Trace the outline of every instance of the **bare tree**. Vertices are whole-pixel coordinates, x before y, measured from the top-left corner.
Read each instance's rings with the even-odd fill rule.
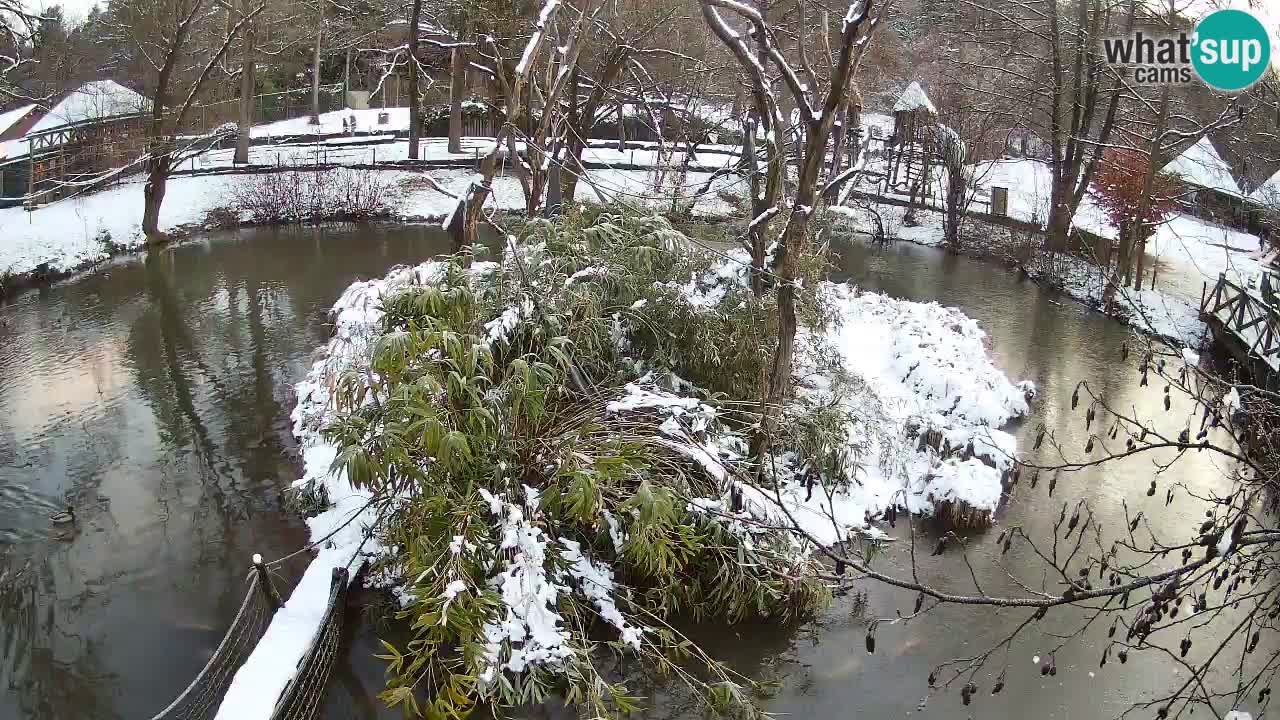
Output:
[[[465,91],[467,62],[466,57],[466,48],[460,44],[450,49],[450,93],[449,98],[450,104],[448,138],[448,153],[458,154],[462,152],[461,142],[462,132],[462,97]]]
[[[31,62],[29,43],[40,19],[39,15],[29,11],[25,3],[20,0],[0,0],[0,101],[17,100],[33,100],[13,82],[19,69]]]
[[[244,28],[241,46],[241,64],[238,133],[233,162],[238,163],[248,163],[248,154],[251,141],[251,132],[254,121],[254,97],[256,90],[256,43],[255,22],[249,22]],[[247,16],[253,11],[252,0],[241,0],[240,9],[241,18]]]
[[[778,339],[761,400],[761,425],[752,442],[752,455],[760,459],[767,452],[775,414],[793,385],[791,377],[796,329],[796,257],[808,242],[808,224],[825,190],[848,179],[848,175],[823,182],[829,139],[837,108],[845,101],[852,72],[869,41],[880,16],[873,14],[873,0],[851,3],[841,21],[834,62],[825,94],[821,94],[803,43],[797,43],[805,79],[783,54],[776,32],[758,10],[733,0],[701,0],[704,19],[713,33],[728,47],[749,79],[756,114],[765,124],[768,164],[766,194],[779,192],[784,164],[770,133],[784,127],[780,105],[773,91],[770,67],[776,68],[798,113],[801,136],[796,185],[784,208],[789,212],[785,227],[779,235],[773,264],[777,278]],[[732,29],[721,13],[722,9],[747,24],[758,45],[753,53],[742,34]],[[780,208],[774,204],[757,212],[750,225],[756,229]],[[821,97],[820,103],[815,107],[811,100]],[[746,130],[749,135],[755,131],[749,124]]]
[[[960,687],[966,706],[979,691],[980,674],[989,674],[984,690],[1000,693],[1009,664],[1008,649],[1020,635],[1033,633],[1046,614],[1075,609],[1061,618],[1067,625],[1039,631],[1051,642],[1040,672],[1056,674],[1053,656],[1071,643],[1086,646],[1085,630],[1110,626],[1099,653],[1099,665],[1145,656],[1173,663],[1179,670],[1168,688],[1134,704],[1132,709],[1152,709],[1156,718],[1186,717],[1196,706],[1204,706],[1213,718],[1254,699],[1265,710],[1280,663],[1280,647],[1273,642],[1280,627],[1280,588],[1274,572],[1280,568],[1280,530],[1275,521],[1274,504],[1279,481],[1280,395],[1245,383],[1233,384],[1191,363],[1180,350],[1140,342],[1139,383],[1164,396],[1165,419],[1127,407],[1114,407],[1085,381],[1077,385],[1070,402],[1089,434],[1085,447],[1068,447],[1042,426],[1031,455],[1016,464],[1006,479],[1010,492],[1060,493],[1073,474],[1139,457],[1152,463],[1150,486],[1134,489],[1156,499],[1138,513],[1124,503],[1124,526],[1106,527],[1088,501],[1064,502],[1049,537],[1039,537],[1018,526],[1003,529],[996,541],[998,554],[981,559],[958,534],[947,533],[933,545],[932,555],[954,555],[968,570],[952,582],[922,580],[917,564],[925,537],[907,514],[910,568],[880,570],[857,543],[838,544],[824,550],[838,570],[832,581],[847,586],[868,580],[919,593],[913,610],[868,624],[869,650],[878,623],[909,622],[947,605],[987,607],[1023,618],[991,646],[939,664],[928,677],[930,687]],[[1207,495],[1162,480],[1170,467],[1200,453],[1212,455],[1232,480],[1228,490]],[[1150,506],[1167,507],[1181,492],[1205,511],[1188,526],[1160,526]],[[988,561],[1007,572],[1017,590],[1004,596],[985,589],[974,566]],[[1031,572],[1016,572],[1002,563],[1002,556],[1014,547],[1038,563]],[[894,523],[904,494],[880,518]]]
[[[527,212],[531,215],[536,212],[547,177],[548,165],[541,162],[548,149],[542,143],[550,134],[550,125],[557,118],[560,97],[568,85],[568,77],[576,65],[579,51],[578,40],[591,17],[591,0],[586,0],[577,11],[578,17],[567,29],[557,31],[560,10],[567,6],[555,0],[548,0],[539,14],[534,27],[514,65],[508,70],[508,55],[492,35],[487,38],[493,68],[485,68],[496,76],[504,90],[506,119],[481,163],[479,177],[473,181],[444,225],[453,238],[455,249],[474,246],[478,238],[478,230],[484,204],[492,191],[492,185],[504,153],[513,165],[524,191]],[[528,103],[525,93],[536,70],[540,51],[554,32],[561,37],[555,57],[548,61],[543,76],[550,80],[541,91],[544,111],[533,136],[524,132]],[[528,158],[520,157],[517,141],[523,134]]]
[[[311,67],[312,90],[311,95],[311,114],[310,123],[319,126],[320,101],[321,53],[325,27],[325,7],[327,0],[316,0],[316,15],[315,36]]]
[[[418,55],[419,41],[421,30],[422,0],[413,0],[407,29],[408,35],[407,39],[409,74],[408,84],[409,104],[409,144],[408,157],[412,159],[419,159],[419,141],[421,129],[421,105],[419,97],[419,75],[421,71]]]
[[[209,78],[239,34],[266,6],[261,2],[239,16],[235,23],[228,26],[220,22],[211,0],[121,0],[113,5],[115,29],[141,57],[153,73],[152,83],[151,119],[149,125],[142,229],[149,242],[163,242],[164,235],[159,228],[159,214],[165,195],[168,178],[183,148],[176,146],[175,137]]]
[[[1002,3],[980,2],[958,3],[950,21],[962,41],[973,45],[974,51],[956,61],[982,74],[994,70],[1002,76],[995,89],[973,87],[975,97],[986,98],[988,111],[1006,118],[1009,127],[1024,125],[1034,128],[1050,144],[1052,180],[1049,206],[1047,247],[1054,252],[1065,250],[1071,222],[1087,190],[1094,167],[1115,126],[1123,86],[1117,69],[1104,64],[1100,55],[1100,38],[1119,31],[1122,24],[1131,31],[1138,2],[1130,0],[1122,13],[1116,4],[1093,0],[1082,0],[1072,3],[1014,0]]]

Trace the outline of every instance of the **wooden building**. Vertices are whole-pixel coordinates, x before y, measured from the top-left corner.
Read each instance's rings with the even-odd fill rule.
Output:
[[[893,132],[885,145],[886,161],[885,192],[909,195],[913,200],[930,196],[929,182],[932,172],[940,163],[938,144],[940,128],[936,109],[919,83],[914,81],[907,86],[893,108]]]
[[[1210,138],[1206,136],[1201,138],[1164,166],[1162,172],[1179,177],[1186,187],[1179,200],[1184,211],[1193,216],[1243,230],[1248,228],[1250,211],[1244,194],[1236,181],[1233,170],[1217,151]]]
[[[40,203],[109,182],[123,172],[142,155],[145,147],[150,101],[138,93],[113,81],[104,80],[87,83],[68,93],[30,125],[22,136],[2,144],[4,157],[0,159],[0,197],[23,197]]]

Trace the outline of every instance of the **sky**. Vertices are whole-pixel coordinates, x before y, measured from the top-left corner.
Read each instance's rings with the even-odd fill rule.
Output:
[[[99,4],[101,0],[60,0],[55,2],[50,0],[27,0],[26,4],[28,8],[38,11],[54,5],[61,5],[64,11],[64,17],[78,19],[82,19],[87,16],[90,7]]]

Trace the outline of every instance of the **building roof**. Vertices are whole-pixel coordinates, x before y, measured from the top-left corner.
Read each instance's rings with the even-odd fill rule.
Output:
[[[1277,171],[1250,194],[1248,198],[1260,204],[1267,205],[1275,205],[1280,207],[1280,171]]]
[[[0,112],[0,136],[2,136],[8,131],[13,128],[24,119],[33,111],[37,109],[37,105],[31,104],[23,106],[4,112]]]
[[[923,109],[936,114],[937,110],[917,81],[912,81],[899,97],[893,108],[893,112],[913,111],[919,109]]]
[[[1230,165],[1223,160],[1208,137],[1203,137],[1163,167],[1164,172],[1179,175],[1189,184],[1239,197],[1243,195],[1234,177]]]
[[[135,115],[149,110],[152,102],[140,94],[111,80],[101,80],[84,84],[67,95],[44,115],[31,129],[28,134],[34,134],[67,126],[119,117]]]

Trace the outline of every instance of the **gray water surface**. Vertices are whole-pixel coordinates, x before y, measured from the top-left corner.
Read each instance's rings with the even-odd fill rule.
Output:
[[[421,261],[449,247],[438,228],[404,225],[396,228],[255,229],[209,236],[206,240],[120,261],[52,287],[24,292],[0,308],[0,574],[0,719],[147,719],[174,699],[212,653],[243,598],[242,579],[252,553],[280,557],[306,543],[305,527],[297,514],[282,506],[282,491],[298,474],[289,418],[293,384],[303,376],[317,347],[328,339],[327,310],[344,287],[357,278],[381,277],[391,265]],[[69,503],[79,519],[69,537],[61,537],[48,518]],[[280,579],[286,592],[302,567],[286,566]]]
[[[447,243],[435,229],[419,226],[244,230],[117,263],[50,288],[21,294],[0,311],[0,573],[0,708],[0,718],[146,718],[173,699],[211,653],[242,597],[238,583],[251,553],[279,557],[305,543],[305,526],[282,503],[282,490],[298,475],[289,424],[291,389],[328,335],[326,311],[346,284],[445,251]],[[910,611],[914,596],[869,584],[865,609],[855,612],[849,597],[801,629],[755,626],[694,628],[697,638],[747,675],[782,681],[767,709],[801,718],[1098,718],[1114,716],[1174,679],[1168,664],[1143,660],[1097,669],[1105,625],[1057,653],[1058,676],[1042,679],[1031,657],[1047,654],[1053,645],[1038,630],[997,655],[979,677],[980,691],[972,707],[961,706],[958,690],[930,696],[925,680],[933,664],[981,652],[1026,617],[1027,612],[946,608],[907,625],[881,625],[874,656],[863,649],[866,619]],[[997,362],[1013,380],[1031,379],[1041,388],[1030,417],[1013,429],[1028,449],[1041,421],[1074,448],[1085,443],[1082,413],[1069,410],[1070,390],[1083,378],[1114,402],[1180,422],[1178,413],[1164,416],[1157,388],[1139,388],[1133,362],[1119,359],[1126,328],[993,266],[909,244],[874,250],[854,241],[841,248],[838,277],[897,296],[958,306],[982,324]],[[989,559],[1000,527],[1017,524],[1045,536],[1063,501],[1088,498],[1109,529],[1122,524],[1121,497],[1173,532],[1199,524],[1199,510],[1182,489],[1166,511],[1163,491],[1174,482],[1199,491],[1221,488],[1221,473],[1206,456],[1192,456],[1163,477],[1156,498],[1146,498],[1150,461],[1136,460],[1062,479],[1054,498],[1023,487],[998,514],[996,530],[969,536],[979,580],[988,592],[1014,592],[1007,571],[1038,584],[1041,566],[1026,548],[1014,547],[1002,568]],[[331,683],[326,718],[400,717],[376,701],[383,679],[374,628],[351,611],[346,654]],[[961,593],[974,591],[957,553],[921,564],[921,578]],[[679,691],[649,689],[653,716],[689,718],[702,716]],[[68,503],[77,509],[79,531],[69,538],[56,538],[47,517]],[[908,544],[901,525],[881,568],[905,567]],[[992,676],[1007,665],[1007,690],[995,699],[988,694]],[[1041,624],[1049,631],[1067,627],[1074,611],[1064,609]],[[289,566],[280,581],[288,586],[302,567]]]

